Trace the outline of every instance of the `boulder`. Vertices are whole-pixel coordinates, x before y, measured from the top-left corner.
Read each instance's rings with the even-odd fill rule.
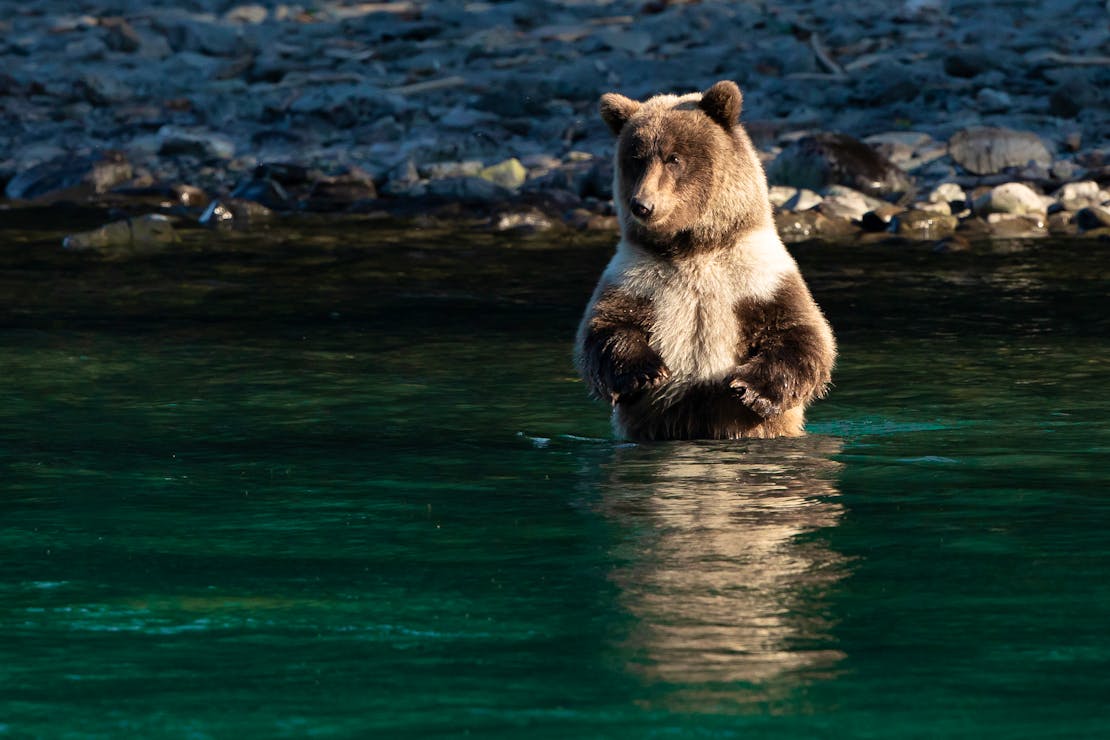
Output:
[[[997,174],[1010,167],[1024,167],[1032,162],[1047,168],[1052,164],[1052,156],[1040,138],[1031,132],[992,127],[975,127],[961,130],[950,138],[948,148],[949,154],[954,161],[968,172],[977,175]]]

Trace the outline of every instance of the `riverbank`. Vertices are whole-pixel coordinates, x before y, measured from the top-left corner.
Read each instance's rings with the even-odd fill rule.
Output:
[[[646,2],[369,3],[241,4],[206,0],[187,13],[167,3],[89,0],[79,6],[50,0],[13,11],[3,22],[0,80],[3,210],[68,201],[109,207],[122,224],[106,235],[73,235],[69,247],[95,246],[111,238],[164,240],[177,221],[250,229],[290,212],[334,212],[442,218],[481,218],[493,230],[615,229],[610,198],[612,140],[596,115],[597,96],[610,89],[641,98],[656,92],[702,89],[721,77],[738,80],[746,95],[742,118],[765,159],[782,234],[788,240],[922,239],[954,247],[982,238],[1110,235],[1110,146],[1106,90],[1110,79],[1110,16],[1104,6],[1078,2],[1013,2],[1002,6],[968,2],[855,3],[850,10],[810,1],[782,4]]]

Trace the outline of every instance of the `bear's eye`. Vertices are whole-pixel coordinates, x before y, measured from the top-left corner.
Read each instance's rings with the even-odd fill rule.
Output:
[[[666,164],[671,165],[678,165],[682,162],[677,154],[671,153],[665,160]]]

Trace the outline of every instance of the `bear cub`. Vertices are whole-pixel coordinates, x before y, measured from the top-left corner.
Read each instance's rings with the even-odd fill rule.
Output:
[[[578,331],[574,361],[593,395],[612,404],[614,431],[621,437],[637,440],[795,436],[803,434],[805,407],[826,392],[837,351],[832,332],[775,229],[764,170],[748,135],[738,121],[743,98],[736,83],[721,80],[703,93],[655,96],[641,103],[612,92],[601,97],[600,115],[616,137],[614,202],[621,229],[620,241],[593,294]]]

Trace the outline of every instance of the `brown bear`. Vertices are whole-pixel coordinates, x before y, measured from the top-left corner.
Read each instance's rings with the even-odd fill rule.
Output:
[[[614,199],[622,238],[588,305],[577,335],[575,363],[593,395],[612,404],[614,429],[619,436],[635,440],[796,436],[803,434],[805,407],[827,390],[836,353],[832,331],[775,230],[764,171],[750,139],[738,120],[743,98],[738,85],[722,80],[703,93],[655,96],[642,103],[611,92],[600,99],[600,115],[616,137]]]

